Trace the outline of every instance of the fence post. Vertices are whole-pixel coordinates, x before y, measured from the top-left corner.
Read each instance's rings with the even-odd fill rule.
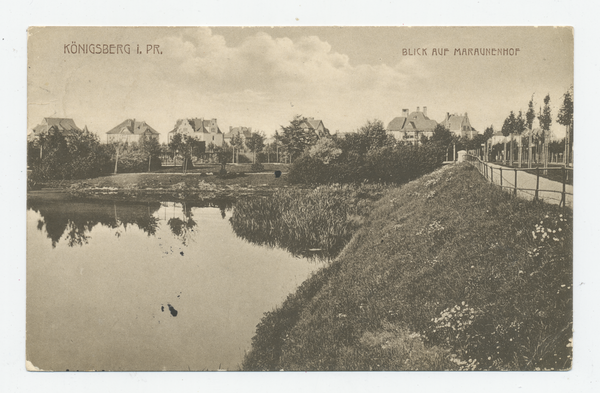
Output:
[[[517,171],[518,170],[514,169],[514,194],[516,197],[517,193]]]
[[[535,196],[535,200],[537,201],[539,197],[539,178],[540,176],[539,171],[539,167],[536,167],[536,183]]]
[[[500,167],[500,186],[502,190],[503,187],[503,176],[502,167]]]
[[[491,183],[494,184],[493,175],[493,167],[490,167],[491,179]]]
[[[562,196],[561,201],[559,204],[559,208],[562,204],[563,207],[566,206],[566,170],[563,165],[562,170],[563,185],[562,192]]]

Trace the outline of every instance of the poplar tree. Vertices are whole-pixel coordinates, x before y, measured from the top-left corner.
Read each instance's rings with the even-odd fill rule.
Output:
[[[573,140],[573,86],[571,86],[569,90],[563,95],[563,104],[558,113],[557,122],[562,125],[566,126],[565,145],[564,161],[566,166],[570,162]]]

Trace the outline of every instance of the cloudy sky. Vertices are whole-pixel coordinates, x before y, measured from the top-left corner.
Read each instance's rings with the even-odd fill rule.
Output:
[[[232,27],[204,28],[59,28],[31,28],[28,43],[28,131],[47,117],[67,117],[101,135],[127,118],[143,119],[162,134],[162,142],[178,118],[193,117],[217,118],[222,131],[232,126],[249,126],[269,135],[298,114],[323,120],[328,130],[346,132],[357,129],[368,120],[379,119],[387,124],[405,108],[427,107],[429,117],[441,122],[446,112],[468,113],[473,126],[481,132],[490,124],[498,129],[511,110],[525,110],[532,93],[538,108],[549,92],[555,118],[562,101],[561,96],[573,83],[573,36],[570,28],[486,28],[330,27],[242,28]],[[84,45],[99,44],[130,44],[131,54],[68,53],[73,43]],[[519,48],[518,56],[454,56],[455,48]],[[403,49],[427,48],[427,56],[403,56]],[[146,45],[159,45],[160,54],[146,54]],[[433,48],[449,48],[446,56],[432,56]],[[564,127],[553,128],[556,136],[564,136]],[[138,44],[142,54],[135,53]]]

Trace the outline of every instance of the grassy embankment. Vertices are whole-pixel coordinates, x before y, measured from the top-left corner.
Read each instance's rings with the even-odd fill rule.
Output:
[[[310,278],[278,308],[266,314],[258,326],[251,348],[242,365],[245,370],[439,370],[447,369],[494,370],[569,369],[572,357],[572,211],[554,206],[517,199],[484,182],[480,175],[467,164],[446,167],[389,192],[376,203],[366,220],[336,260]]]

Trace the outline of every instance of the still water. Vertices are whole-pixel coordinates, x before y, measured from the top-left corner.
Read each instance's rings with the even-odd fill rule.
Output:
[[[39,201],[28,200],[27,218],[27,360],[42,370],[195,370],[238,369],[263,314],[275,308],[322,264],[293,256],[284,250],[255,245],[235,236],[229,222],[234,206],[225,202],[189,205],[181,203],[138,203]]]

